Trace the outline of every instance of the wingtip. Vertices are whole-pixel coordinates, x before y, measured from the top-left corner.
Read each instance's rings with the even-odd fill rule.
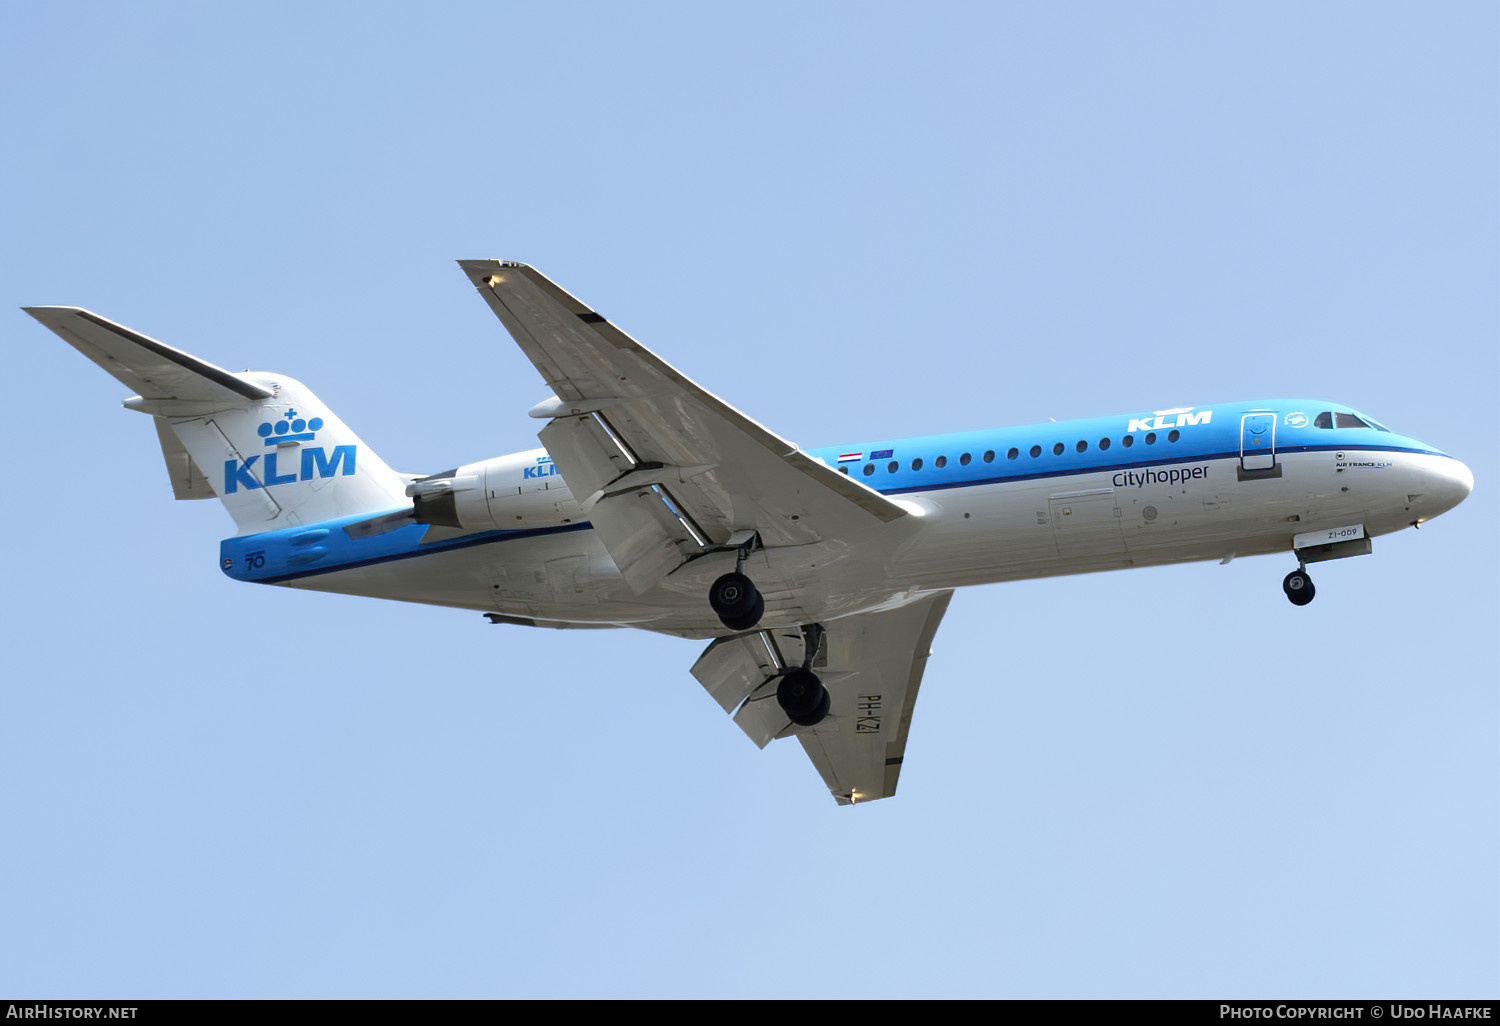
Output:
[[[22,306],[21,310],[40,322],[46,324],[49,318],[61,315],[74,315],[87,312],[81,308],[69,306],[42,305]]]
[[[492,273],[499,268],[522,269],[529,269],[529,265],[522,262],[498,259],[460,259],[456,261],[466,272],[475,273]]]

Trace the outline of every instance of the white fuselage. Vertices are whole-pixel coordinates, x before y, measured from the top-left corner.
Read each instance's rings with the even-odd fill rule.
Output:
[[[908,492],[895,497],[912,515],[849,536],[753,553],[745,569],[766,597],[765,626],[801,624],[897,604],[937,589],[1024,579],[1292,551],[1295,536],[1359,526],[1366,537],[1395,531],[1448,510],[1466,495],[1473,479],[1460,461],[1432,453],[1381,452],[1376,460],[1349,458],[1367,454],[1316,451],[1282,454],[1277,477],[1242,479],[1235,457],[1178,463],[1179,473],[1110,470]],[[735,566],[733,552],[711,553],[686,565],[659,588],[635,595],[592,531],[581,524],[575,529],[502,534],[466,547],[277,582],[299,587],[475,609],[553,627],[629,626],[704,639],[728,633],[702,600],[710,581]]]

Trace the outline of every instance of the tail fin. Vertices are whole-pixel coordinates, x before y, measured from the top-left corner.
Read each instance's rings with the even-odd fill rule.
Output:
[[[153,416],[176,498],[182,499],[219,497],[244,535],[345,516],[386,511],[408,505],[403,481],[302,384],[284,376],[259,372],[231,373],[81,309],[66,307],[29,307],[23,309],[136,393],[124,406]]]

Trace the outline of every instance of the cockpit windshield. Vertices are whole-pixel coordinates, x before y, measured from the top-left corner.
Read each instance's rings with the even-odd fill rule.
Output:
[[[1349,412],[1337,411],[1325,411],[1318,414],[1314,421],[1314,427],[1327,429],[1338,428],[1357,428],[1374,429],[1389,433],[1389,429],[1369,418]]]

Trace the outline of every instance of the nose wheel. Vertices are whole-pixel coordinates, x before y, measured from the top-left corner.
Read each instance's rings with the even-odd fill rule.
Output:
[[[1303,606],[1311,602],[1315,596],[1315,588],[1310,577],[1304,568],[1300,567],[1284,577],[1283,589],[1287,597],[1294,605]]]

